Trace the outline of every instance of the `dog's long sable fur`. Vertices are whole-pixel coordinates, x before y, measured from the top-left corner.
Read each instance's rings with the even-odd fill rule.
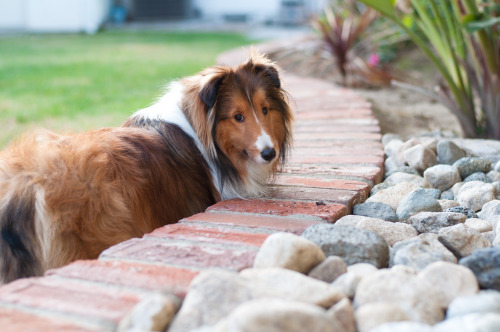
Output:
[[[264,182],[284,160],[291,141],[291,126],[292,116],[275,65],[262,56],[255,55],[238,67],[211,67],[198,74],[173,83],[165,95],[155,104],[134,114],[120,128],[110,128],[72,135],[59,135],[45,130],[25,135],[0,153],[0,285],[18,278],[40,275],[47,269],[64,265],[77,259],[96,258],[105,248],[133,237],[138,237],[166,224],[174,223],[185,217],[204,210],[221,199],[258,196],[265,190]]]

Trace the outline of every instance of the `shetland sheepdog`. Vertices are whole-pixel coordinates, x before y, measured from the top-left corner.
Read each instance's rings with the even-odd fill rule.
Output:
[[[171,83],[166,92],[156,103],[133,114],[121,127],[104,129],[71,135],[61,135],[46,131],[38,131],[24,136],[0,153],[0,285],[18,278],[41,275],[47,269],[61,266],[75,260],[96,258],[106,248],[133,237],[139,237],[161,226],[202,211],[221,199],[255,197],[265,192],[265,182],[285,160],[286,153],[291,143],[291,124],[293,116],[288,104],[288,97],[282,86],[277,66],[262,55],[252,55],[246,62],[236,67],[219,66],[208,68],[193,76]]]

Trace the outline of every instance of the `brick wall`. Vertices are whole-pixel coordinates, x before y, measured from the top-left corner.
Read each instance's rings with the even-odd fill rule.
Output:
[[[268,235],[279,230],[299,234],[310,225],[325,222],[330,223],[351,212],[353,205],[367,199],[371,186],[382,181],[384,156],[379,126],[368,103],[349,90],[336,87],[323,81],[284,75],[285,85],[293,99],[292,103],[296,113],[295,144],[288,164],[272,185],[269,196],[262,199],[222,201],[210,207],[206,211],[182,220],[177,224],[164,226],[140,239],[135,238],[116,245],[103,252],[98,260],[78,261],[65,267],[48,271],[44,277],[22,279],[0,287],[0,324],[2,332],[19,331],[113,331],[135,306],[155,293],[173,294],[181,299],[185,296],[190,282],[200,270],[216,267],[238,271],[251,266],[259,247]]]

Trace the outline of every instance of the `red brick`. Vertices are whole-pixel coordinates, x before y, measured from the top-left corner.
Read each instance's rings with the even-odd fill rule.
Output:
[[[356,112],[351,110],[336,110],[338,111],[326,112],[317,111],[319,112],[312,111],[308,112],[299,112],[296,116],[299,121],[303,120],[309,120],[313,119],[317,120],[330,119],[360,118],[375,119],[370,110],[365,110]]]
[[[344,205],[336,204],[332,204],[318,205],[313,202],[286,201],[259,199],[250,199],[246,200],[240,199],[233,199],[231,200],[222,201],[208,208],[206,211],[215,213],[226,212],[251,213],[258,214],[268,214],[276,216],[287,216],[308,215],[320,218],[328,222],[333,222],[347,214],[347,210]]]
[[[226,243],[241,244],[259,247],[270,234],[254,233],[250,233],[222,227],[204,227],[200,225],[180,224],[172,224],[157,229],[148,236],[166,239],[177,239],[197,241],[205,242]]]
[[[358,165],[354,166],[340,165],[317,164],[319,165],[311,164],[286,164],[283,170],[283,173],[298,174],[307,174],[330,175],[348,177],[352,178],[353,177],[363,178],[373,182],[374,185],[380,183],[383,177],[383,169],[375,166],[364,166]]]
[[[102,331],[102,329],[92,329],[85,327],[79,326],[69,320],[67,321],[59,318],[51,317],[42,317],[18,310],[5,308],[0,308],[0,324],[2,332],[31,332],[54,331],[77,332],[83,332]]]
[[[321,156],[309,156],[297,155],[292,153],[292,155],[290,159],[290,163],[297,164],[350,164],[375,165],[381,167],[384,165],[384,157],[378,156],[372,156],[368,155],[364,156],[360,155]]]
[[[109,328],[120,321],[145,295],[142,293],[133,292],[129,290],[102,287],[95,284],[90,284],[64,279],[48,277],[38,278],[20,279],[4,286],[0,288],[0,303],[7,303],[34,308],[39,308],[55,312],[80,316],[91,321],[98,321]]]
[[[377,124],[363,125],[352,125],[340,124],[336,125],[334,124],[324,125],[321,121],[312,126],[299,125],[295,127],[294,132],[296,139],[297,134],[316,133],[354,133],[358,132],[365,133],[380,133],[380,128]]]
[[[295,186],[277,186],[272,188],[270,193],[271,197],[278,199],[301,201],[312,201],[324,203],[333,203],[345,205],[347,208],[348,213],[350,213],[354,204],[361,202],[361,194],[356,191],[343,190],[339,190],[320,188],[303,187]]]
[[[362,196],[362,200],[366,199],[369,195],[371,188],[366,182],[349,180],[343,179],[328,179],[313,177],[295,176],[285,175],[281,175],[276,178],[275,184],[293,186],[304,186],[320,188],[337,189],[354,191],[358,191]]]
[[[193,216],[180,220],[181,223],[204,223],[206,222],[216,224],[236,226],[243,226],[253,228],[259,228],[294,233],[300,235],[307,227],[321,222],[311,219],[300,219],[287,217],[275,216],[252,215],[225,213],[200,213]]]
[[[148,263],[153,263],[171,266],[177,266],[198,269],[217,267],[238,271],[252,266],[257,250],[252,250],[245,248],[239,249],[190,244],[175,242],[168,242],[160,241],[149,238],[132,239],[114,246],[106,250],[101,254],[100,258],[105,259],[118,259],[131,260]]]
[[[378,155],[382,149],[382,146],[380,142],[371,140],[354,140],[350,141],[336,140],[300,140],[295,142],[294,147],[297,148],[305,148],[303,147],[312,148],[320,148],[343,149],[347,148],[354,149],[373,149]]]
[[[349,132],[337,132],[333,127],[331,132],[313,132],[295,133],[294,138],[296,140],[347,140],[345,141],[354,140],[367,140],[380,141],[382,137],[380,133],[360,132],[361,131]]]
[[[50,276],[55,275],[61,277],[77,279],[116,285],[152,290],[160,290],[172,293],[182,298],[184,297],[191,281],[199,272],[181,268],[143,264],[136,262],[89,260],[87,261],[78,261],[64,267],[47,271],[46,275]]]
[[[301,147],[296,147],[292,150],[292,154],[298,156],[314,156],[318,157],[322,156],[357,155],[368,155],[373,156],[384,157],[384,153],[383,150],[380,150],[375,147],[369,148],[358,148],[358,149],[342,147],[331,148],[321,147],[309,147],[305,148]]]

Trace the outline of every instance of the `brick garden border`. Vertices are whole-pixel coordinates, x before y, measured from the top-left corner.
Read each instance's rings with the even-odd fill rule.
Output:
[[[215,267],[238,271],[251,266],[260,246],[270,233],[282,231],[299,234],[310,225],[326,222],[331,223],[351,212],[352,206],[367,199],[371,186],[382,181],[384,156],[379,125],[371,109],[371,105],[350,90],[337,87],[324,81],[284,74],[283,81],[292,98],[296,116],[294,131],[295,143],[288,163],[272,184],[269,197],[261,199],[223,201],[209,207],[206,211],[182,220],[177,224],[164,226],[139,239],[135,238],[109,248],[96,260],[77,261],[64,267],[48,271],[44,277],[22,279],[0,287],[0,325],[3,332],[64,330],[69,331],[112,331],[125,316],[141,301],[156,292],[171,293],[182,299],[186,294],[190,281],[202,270]],[[232,63],[242,56],[242,51],[224,53],[218,62]]]

